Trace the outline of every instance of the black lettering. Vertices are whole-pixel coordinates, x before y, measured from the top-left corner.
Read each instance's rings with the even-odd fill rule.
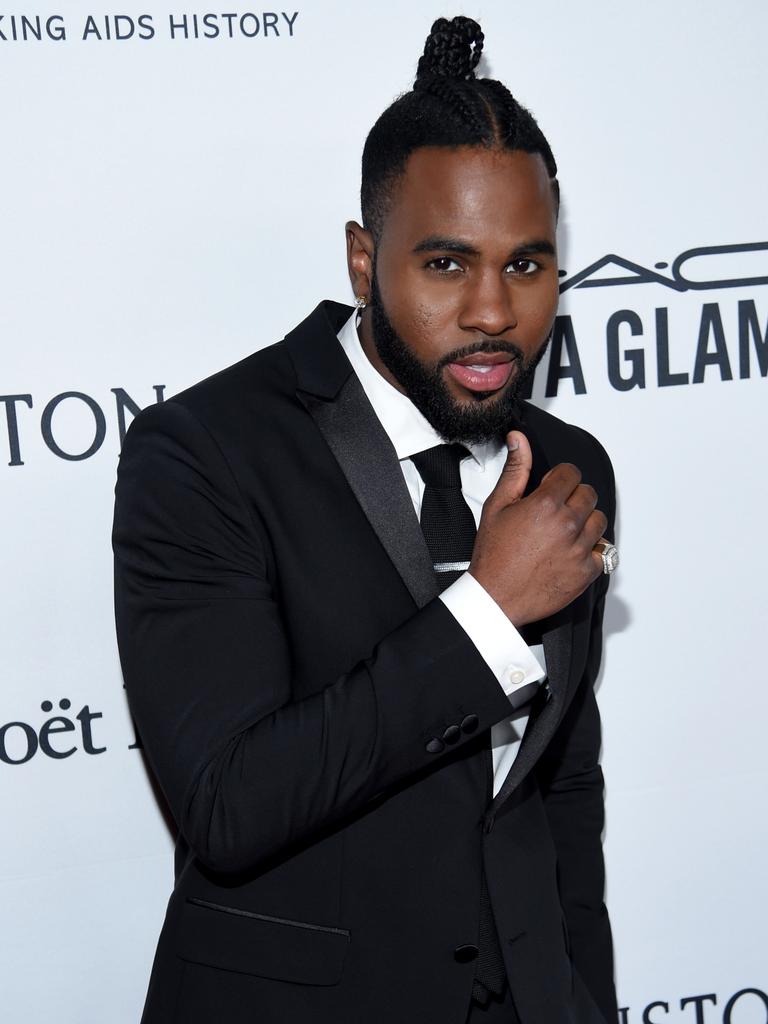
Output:
[[[736,1002],[740,1000],[743,995],[753,995],[758,997],[762,1002],[766,1010],[766,1024],[768,1024],[768,996],[763,992],[755,988],[746,988],[739,991],[732,996],[724,1007],[723,1016],[723,1024],[732,1024],[731,1015]]]
[[[668,310],[662,307],[655,310],[656,333],[657,377],[659,387],[685,385],[689,384],[689,375],[685,372],[670,373],[670,364],[668,321]]]
[[[126,15],[114,15],[114,22],[115,40],[124,40],[129,39],[135,34],[135,25],[132,18]],[[127,22],[127,34],[121,32],[120,26],[122,22]]]
[[[223,13],[219,16],[227,20],[227,27],[229,38],[233,38],[233,22],[237,17],[237,13]]]
[[[648,1005],[643,1012],[642,1020],[643,1024],[659,1024],[659,1021],[652,1021],[650,1017],[650,1012],[656,1008],[659,1007],[663,1008],[664,1012],[668,1014],[669,1010],[669,1004],[662,1001],[657,1001]]]
[[[92,713],[87,705],[85,705],[77,715],[76,717],[80,723],[83,743],[83,747],[86,753],[93,755],[103,753],[107,748],[105,747],[95,747],[93,741],[91,724],[95,719],[103,717],[102,713]]]
[[[718,303],[706,303],[702,308],[702,314],[693,375],[693,384],[704,382],[705,367],[709,365],[717,365],[720,369],[721,380],[729,380],[733,379]],[[709,339],[711,333],[715,344],[714,350],[709,351]]]
[[[676,290],[685,290],[685,288],[673,280],[617,255],[613,254],[607,254],[570,278],[560,285],[561,293],[574,287],[585,288],[589,287],[593,288],[632,284],[657,283]],[[624,270],[629,271],[629,275],[607,277],[603,276],[590,280],[593,274],[609,265],[614,265]]]
[[[42,39],[42,33],[41,20],[39,15],[34,17],[34,22],[28,16],[22,15],[21,20],[22,35],[25,42],[29,39],[30,34],[39,41]]]
[[[242,34],[249,38],[252,38],[258,35],[260,30],[260,25],[258,17],[252,13],[244,13],[240,19],[240,30]],[[247,32],[245,28],[245,22],[247,18],[252,19],[255,23],[255,29],[251,32]]]
[[[187,16],[184,14],[179,22],[174,21],[174,16],[169,14],[170,32],[171,38],[176,39],[176,30],[183,30],[184,38],[188,39],[188,31]]]
[[[211,13],[203,15],[203,21],[204,27],[212,29],[212,32],[204,31],[204,36],[207,38],[214,38],[218,36],[220,31],[217,22],[216,15]]]
[[[5,35],[2,30],[2,28],[0,28],[0,40],[4,41],[8,41],[7,37]],[[5,17],[5,15],[1,14],[0,15],[0,23]]]
[[[768,250],[768,242],[699,247],[688,250],[680,254],[673,263],[672,274],[684,289],[716,289],[728,287],[741,287],[768,284],[768,276],[759,276],[743,278],[695,280],[686,278],[681,272],[681,267],[691,259],[704,260],[706,265],[706,256],[720,256],[732,253],[739,253],[763,251]],[[717,261],[716,265],[721,265],[722,261]]]
[[[263,12],[262,20],[263,24],[264,36],[267,37],[269,33],[270,28],[274,29],[275,35],[279,36],[279,29],[277,28],[278,18],[278,14],[271,12]]]
[[[569,378],[573,380],[574,394],[586,394],[586,388],[573,327],[572,318],[568,315],[556,317],[553,332],[545,390],[545,397],[554,397],[558,392],[560,380]],[[563,365],[561,361],[564,346],[569,362]]]
[[[281,12],[283,17],[287,23],[289,28],[289,35],[292,37],[294,33],[293,30],[293,25],[297,17],[299,12],[297,10],[290,19],[285,12]]]
[[[58,15],[53,15],[46,20],[46,32],[49,38],[55,41],[59,41],[66,40],[66,28],[62,17]]]
[[[110,388],[116,399],[120,445],[122,446],[127,430],[126,419],[126,410],[130,413],[132,417],[138,415],[141,410],[141,408],[127,393],[123,388]],[[162,403],[165,385],[154,385],[153,388],[156,394],[156,404]]]
[[[70,461],[79,461],[91,457],[102,445],[106,435],[106,421],[103,412],[94,399],[84,393],[76,392],[66,392],[56,396],[46,405],[41,418],[41,429],[44,441],[49,449],[60,458]],[[76,454],[67,453],[57,444],[53,437],[51,428],[53,415],[60,403],[68,399],[77,399],[84,402],[92,412],[95,423],[94,440],[84,452]]]
[[[20,722],[9,722],[0,729],[0,759],[7,764],[12,764],[14,765],[26,763],[34,756],[38,748],[38,743],[37,736],[33,728],[26,723]],[[9,730],[16,728],[21,729],[25,736],[26,740],[26,752],[23,757],[15,759],[10,756],[7,749],[6,738]]]
[[[152,21],[152,16],[144,14],[137,17],[137,22],[139,29],[139,37],[144,40],[154,39],[155,31]]]
[[[28,395],[14,395],[0,396],[0,402],[5,403],[10,455],[12,460],[7,465],[12,466],[24,465],[20,452],[19,435],[16,408],[16,402],[23,402],[31,409],[33,405],[32,396]]]
[[[123,442],[127,428],[125,414],[127,409],[133,418],[142,410],[139,406],[128,394],[123,388],[113,388],[109,390],[115,395],[117,411],[119,436],[121,447]]]
[[[629,1012],[629,1007],[625,1008],[618,1008],[618,1024],[629,1024],[629,1020],[628,1016]]]
[[[619,310],[611,315],[608,321],[606,331],[608,377],[612,386],[618,391],[628,391],[636,387],[645,388],[645,356],[643,348],[629,349],[620,354],[620,340],[619,329],[622,324],[627,324],[633,337],[644,334],[642,322],[638,314],[631,310]],[[621,358],[630,363],[630,374],[624,378],[621,373]]]
[[[63,751],[57,751],[51,746],[50,739],[51,734],[66,732],[71,732],[75,730],[75,725],[70,719],[61,717],[54,717],[45,722],[41,728],[40,732],[39,741],[41,751],[49,757],[56,759],[64,759],[75,753],[77,747],[73,746]]]
[[[94,17],[89,15],[86,19],[85,25],[82,37],[85,41],[90,35],[94,34],[98,40],[102,39]]]
[[[684,998],[680,1002],[680,1009],[683,1011],[688,1004],[694,1004],[696,1008],[695,1024],[705,1024],[704,1009],[702,1004],[706,1001],[710,1002],[714,1005],[717,1005],[717,998],[715,994],[708,994]]]
[[[739,338],[739,356],[740,378],[745,379],[750,377],[750,335],[752,336],[759,370],[762,377],[768,376],[768,321],[764,337],[762,336],[756,307],[754,300],[741,300],[738,304]]]

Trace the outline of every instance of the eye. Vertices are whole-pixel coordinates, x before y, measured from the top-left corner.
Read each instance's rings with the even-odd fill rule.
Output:
[[[541,267],[538,263],[528,258],[521,257],[512,261],[508,266],[516,274],[522,276],[527,276],[536,272]]]
[[[445,256],[432,259],[425,265],[429,268],[444,274],[451,273],[462,270],[462,266],[453,258]]]

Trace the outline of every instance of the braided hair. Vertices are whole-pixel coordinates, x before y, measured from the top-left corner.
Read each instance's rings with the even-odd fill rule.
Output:
[[[556,162],[549,145],[532,114],[518,102],[500,81],[474,76],[482,53],[484,36],[477,21],[459,15],[451,19],[440,18],[434,22],[419,61],[413,89],[396,99],[380,116],[369,133],[363,150],[361,197],[363,222],[377,241],[380,236],[396,181],[404,172],[408,158],[416,148],[428,146],[448,147],[479,146],[540,154],[552,181],[556,204],[559,199]]]

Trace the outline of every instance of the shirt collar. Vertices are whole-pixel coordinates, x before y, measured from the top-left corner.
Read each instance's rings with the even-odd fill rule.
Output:
[[[338,338],[368,399],[394,447],[399,460],[406,459],[419,452],[443,443],[442,438],[406,395],[400,392],[375,369],[362,349],[357,332],[357,310],[340,329]],[[489,460],[499,453],[500,443],[491,443],[467,446],[473,459],[483,468]]]

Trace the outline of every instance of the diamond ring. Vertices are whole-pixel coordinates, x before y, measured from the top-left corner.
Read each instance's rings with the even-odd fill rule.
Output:
[[[619,564],[619,554],[617,548],[612,544],[607,541],[599,541],[595,546],[595,550],[599,553],[602,559],[603,567],[603,573],[607,575],[612,573],[616,569]]]

